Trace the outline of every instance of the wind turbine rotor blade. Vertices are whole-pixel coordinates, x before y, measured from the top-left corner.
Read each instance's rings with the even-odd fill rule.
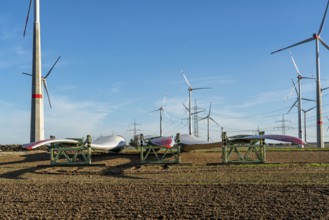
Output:
[[[328,10],[329,2],[329,1],[328,1],[325,11],[321,24],[318,32],[318,35],[320,35],[322,31],[324,23],[325,23],[326,15]]]
[[[183,102],[182,104],[187,111],[189,112],[189,110]]]
[[[307,110],[306,111],[306,112],[310,111],[316,108],[316,106],[315,106],[311,108]]]
[[[301,77],[304,79],[314,79],[316,78],[310,77]]]
[[[202,88],[192,88],[192,90],[196,90],[207,89],[212,89],[209,87],[204,87]]]
[[[293,80],[291,78],[292,82],[292,83],[294,87],[295,91],[298,97],[299,93],[300,92],[298,92],[295,84]]]
[[[166,111],[163,110],[163,111],[168,119],[171,120],[173,119],[168,115]]]
[[[199,120],[199,121],[204,120],[208,118],[208,116],[204,117],[200,119]]]
[[[287,113],[288,115],[294,106],[295,107],[298,100],[296,100]]]
[[[316,101],[311,99],[306,98],[302,98],[302,100],[314,102]]]
[[[46,79],[50,74],[57,63],[61,57],[60,55],[53,65],[44,78]]]
[[[150,112],[151,113],[156,112],[161,110],[159,109],[157,109]]]
[[[292,55],[291,54],[291,58],[295,68],[298,75],[299,77],[301,75],[299,70],[294,59]]]
[[[210,101],[209,114],[208,113],[209,117],[211,113],[211,108],[212,104]]]
[[[191,113],[191,115],[197,114],[205,111],[206,110],[202,110],[195,112]]]
[[[209,117],[211,121],[212,120],[216,125],[221,126],[211,117]]]
[[[44,86],[48,99],[51,110],[52,108],[52,107],[49,94],[46,81],[45,79],[41,80],[43,81]]]
[[[189,87],[189,89],[192,89],[192,87],[188,80],[187,79],[184,73],[183,72],[182,70],[182,74],[186,82]]]
[[[326,48],[329,50],[329,46],[320,38],[319,39],[320,43]]]
[[[300,45],[311,41],[314,40],[314,37],[309,38],[307,39],[292,45],[281,49],[277,50],[273,52],[270,53],[273,54],[287,49]]]
[[[22,72],[22,74],[30,76],[32,76],[32,74],[28,73]]]
[[[165,95],[162,103],[162,107],[164,107],[166,99],[166,95]]]
[[[27,25],[28,23],[30,11],[31,10],[32,0],[30,0],[28,11],[25,24],[23,35],[25,37]]]

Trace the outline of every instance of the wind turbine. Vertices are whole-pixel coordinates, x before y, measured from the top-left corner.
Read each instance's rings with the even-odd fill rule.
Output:
[[[188,108],[184,107],[188,110],[189,116],[189,135],[192,135],[192,123],[191,114],[192,116],[191,107],[191,94],[193,90],[207,89],[211,89],[209,88],[204,87],[202,88],[192,88],[191,84],[190,84],[185,75],[183,71],[181,71],[182,74],[188,86],[189,96]]]
[[[296,106],[297,101],[298,103],[298,136],[301,140],[303,138],[302,121],[302,105],[301,84],[301,80],[305,78],[306,79],[313,79],[315,78],[308,77],[304,77],[301,75],[296,63],[292,55],[291,54],[291,58],[295,68],[297,75],[298,90],[297,92],[296,86],[293,80],[292,81],[294,87],[297,95],[297,99],[293,105],[291,107],[288,112],[289,113],[294,106]],[[302,148],[305,146],[301,145]],[[306,100],[308,100],[307,98]]]
[[[52,108],[52,107],[49,94],[46,80],[47,78],[50,74],[57,63],[61,57],[60,55],[57,60],[55,62],[51,68],[45,76],[46,77],[42,77],[41,79],[47,95],[49,103],[50,108]],[[28,73],[23,72],[23,74],[31,76],[33,75]]]
[[[42,79],[41,74],[41,47],[40,24],[40,0],[34,0],[34,16],[33,39],[33,47],[32,70],[32,90],[31,113],[31,122],[30,141],[32,142],[42,140],[44,139],[44,113],[43,104],[42,87],[41,83]],[[32,4],[32,0],[30,0],[23,36],[25,36],[27,26],[31,8]]]
[[[322,97],[321,93],[320,72],[320,66],[319,47],[319,43],[320,43],[326,48],[329,50],[329,46],[322,40],[320,36],[322,32],[323,27],[328,9],[329,4],[329,0],[328,1],[322,21],[320,25],[320,27],[317,33],[314,33],[312,37],[284,48],[275,51],[270,54],[272,54],[303,44],[314,40],[315,41],[316,51],[316,75],[317,73],[316,82],[316,87],[317,117],[317,146],[320,148],[324,148],[323,132],[322,109]]]
[[[166,112],[164,110],[164,105],[166,100],[166,96],[165,94],[161,107],[153,111],[154,112],[159,111],[160,113],[160,136],[162,136],[162,130],[163,132],[162,125],[162,113],[163,111],[166,115]]]
[[[214,122],[216,125],[221,126],[210,116],[211,112],[211,104],[210,102],[210,106],[208,115],[206,117],[199,119],[202,120],[207,119],[207,140],[209,143],[210,139],[210,134],[209,130],[210,120]]]

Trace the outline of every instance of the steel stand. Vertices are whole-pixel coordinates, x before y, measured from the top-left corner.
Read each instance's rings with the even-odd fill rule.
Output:
[[[232,143],[228,138],[226,132],[222,132],[222,159],[223,163],[265,163],[266,161],[266,155],[265,144],[264,140],[260,139],[259,144],[242,144],[244,145],[236,144]],[[259,135],[264,134],[262,131]],[[242,149],[246,149],[244,153]],[[235,156],[235,158],[234,159],[231,157]]]
[[[167,148],[163,146],[155,146],[151,145],[144,139],[143,134],[140,135],[141,147],[140,155],[141,163],[142,164],[179,164],[181,163],[180,156],[180,148],[181,148],[179,143],[180,137],[179,133],[178,133],[175,138],[176,143],[173,147],[169,148]],[[164,151],[161,149],[165,149]]]
[[[87,134],[87,140],[86,138],[87,146],[85,146],[85,144],[82,139],[78,139],[79,143],[75,145],[65,144],[51,144],[50,149],[50,161],[51,165],[90,165],[91,163],[91,136]]]

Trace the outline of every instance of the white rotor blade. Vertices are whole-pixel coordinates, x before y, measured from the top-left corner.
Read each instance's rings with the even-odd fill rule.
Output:
[[[163,111],[168,119],[172,121],[172,118],[168,115],[166,111],[163,110]]]
[[[52,107],[49,94],[47,86],[46,79],[41,80],[43,81],[44,86],[48,99],[50,107],[51,109]]]
[[[28,11],[25,24],[23,35],[25,37],[27,25],[28,23],[30,11],[31,10],[32,0],[30,0]]]
[[[192,87],[188,80],[187,79],[184,73],[183,72],[182,70],[182,74],[186,82],[189,87],[189,89],[192,89]]]
[[[292,55],[291,54],[291,58],[297,73],[299,76],[301,75],[299,70],[294,59]]]
[[[166,95],[165,95],[162,103],[162,107],[164,107],[166,99]]]
[[[212,89],[209,87],[204,87],[202,88],[192,88],[192,90],[196,90],[207,89]]]
[[[57,63],[61,57],[60,55],[53,65],[44,78],[46,79],[50,74],[52,71],[54,67]]]
[[[277,50],[273,52],[270,53],[272,54],[285,50],[289,48],[295,47],[295,46],[309,42],[315,39],[313,38],[315,37],[312,37],[307,39],[292,45],[281,49]]]
[[[328,9],[329,4],[329,0],[328,1],[324,15],[319,29],[318,34],[319,36],[321,34],[323,27],[326,17],[326,16]]]

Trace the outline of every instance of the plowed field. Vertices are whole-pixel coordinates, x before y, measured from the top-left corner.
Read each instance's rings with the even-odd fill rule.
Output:
[[[202,152],[182,153],[181,158],[183,165],[171,165],[167,166],[155,165],[139,165],[139,154],[126,153],[122,154],[108,154],[92,155],[93,166],[49,167],[49,153],[42,151],[33,152],[0,152],[0,219],[7,219],[238,219],[329,219],[329,151],[267,151],[267,164],[253,164],[236,165],[212,164],[221,162],[220,152]]]

